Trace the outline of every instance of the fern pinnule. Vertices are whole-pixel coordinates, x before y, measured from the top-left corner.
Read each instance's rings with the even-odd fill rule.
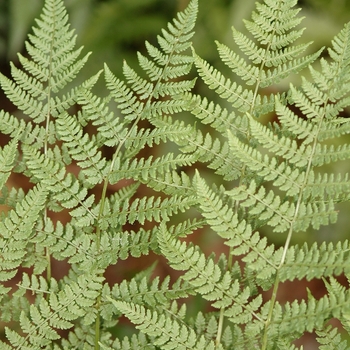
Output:
[[[234,152],[241,162],[242,163],[267,181],[273,181],[274,185],[278,187],[289,195],[292,196],[300,192],[300,189],[304,180],[305,176],[303,169],[293,168],[286,162],[278,162],[278,159],[274,157],[269,158],[268,154],[264,154],[255,148],[240,141],[238,137],[234,136],[230,131],[228,135],[229,139],[229,144],[231,152]]]
[[[7,181],[15,164],[14,163],[16,156],[16,152],[18,144],[18,139],[14,138],[6,145],[1,149],[0,147],[0,188],[2,189],[5,184]]]
[[[27,259],[27,245],[30,244],[30,239],[39,214],[44,209],[46,200],[48,193],[47,189],[43,185],[38,184],[25,195],[22,200],[17,203],[15,208],[9,211],[8,215],[0,224],[1,231],[2,233],[0,238],[1,242],[2,257],[1,272],[0,276],[1,280],[6,280],[15,273],[17,268]]]
[[[108,164],[101,154],[93,139],[89,139],[87,134],[83,135],[83,131],[81,126],[74,117],[67,114],[61,114],[57,121],[57,132],[61,140],[65,142],[65,146],[67,147],[71,157],[77,161],[77,165],[81,168],[81,174],[84,175],[86,181],[93,185],[102,182],[108,170]]]
[[[251,137],[256,138],[263,147],[274,155],[282,157],[286,160],[291,164],[295,164],[295,166],[301,168],[307,165],[308,157],[312,151],[311,147],[302,145],[299,148],[296,141],[289,138],[285,136],[278,137],[278,135],[275,135],[272,130],[258,122],[257,120],[250,116],[249,117],[249,128]]]
[[[106,101],[94,95],[90,90],[86,88],[81,90],[78,95],[77,101],[82,107],[82,116],[88,121],[92,121],[92,124],[97,126],[97,129],[102,140],[104,145],[111,147],[115,146],[123,140],[127,133],[127,129],[123,128],[123,124],[120,119],[108,107]]]
[[[262,300],[258,297],[249,301],[250,293],[249,286],[240,291],[240,286],[237,280],[233,281],[229,273],[221,271],[220,267],[214,262],[213,257],[206,258],[198,246],[189,246],[184,242],[170,236],[170,233],[166,231],[166,226],[162,224],[157,235],[161,252],[169,260],[169,264],[176,270],[187,271],[181,278],[188,282],[195,290],[200,295],[205,299],[210,301],[213,307],[218,309],[225,308],[225,314],[232,322],[240,324],[246,322],[254,317],[258,318],[256,312],[260,306]]]
[[[349,271],[348,265],[350,257],[347,251],[349,244],[348,240],[344,242],[339,242],[335,245],[331,243],[326,244],[324,241],[320,246],[315,243],[310,247],[305,244],[301,247],[295,246],[290,247],[287,254],[285,263],[279,272],[280,280],[282,281],[306,278],[307,280],[311,280],[315,278],[325,278],[331,276],[337,276],[343,273],[348,275]],[[298,269],[291,268],[297,265]],[[318,252],[322,249],[322,255]]]
[[[155,311],[152,311],[142,306],[135,304],[111,299],[113,305],[131,320],[141,332],[153,338],[152,344],[171,349],[185,349],[187,348],[200,349],[204,347],[209,350],[215,350],[214,341],[207,342],[203,336],[198,339],[193,329],[189,327],[175,318],[171,317],[171,314],[160,314]],[[218,349],[222,349],[221,345]]]
[[[222,198],[208,187],[203,179],[197,176],[196,181],[197,197],[202,214],[205,218],[207,223],[213,231],[225,240],[225,244],[231,248],[230,253],[236,256],[242,256],[242,260],[247,264],[247,269],[256,275],[260,276],[261,280],[267,280],[276,273],[280,251],[275,251],[273,244],[268,247],[266,239],[260,240],[258,233],[253,231],[252,226],[228,205],[230,202],[228,197]],[[226,192],[232,199],[237,201],[242,199],[236,188],[231,192]],[[280,225],[281,216],[276,220]],[[233,193],[237,196],[236,198]]]
[[[146,306],[151,309],[157,310],[160,312],[167,312],[171,307],[173,300],[184,298],[193,293],[193,288],[185,282],[181,280],[176,281],[171,287],[170,284],[170,276],[166,277],[161,283],[158,277],[150,282],[146,276],[141,279],[137,276],[129,281],[124,281],[118,285],[114,286],[111,292],[111,297],[116,300],[124,301]]]
[[[317,335],[317,340],[320,346],[319,347],[320,350],[335,349],[344,350],[348,348],[349,346],[347,341],[346,340],[342,340],[341,334],[336,328],[332,328],[330,325],[327,329],[323,330],[318,330],[316,331]]]

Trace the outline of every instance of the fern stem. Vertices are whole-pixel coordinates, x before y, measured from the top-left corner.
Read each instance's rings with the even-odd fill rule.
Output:
[[[46,279],[48,284],[49,284],[52,276],[51,259],[50,247],[46,247],[45,250],[45,254],[47,262],[46,273]],[[44,152],[45,156],[47,156],[48,148],[48,140],[47,142],[48,134],[48,127],[50,119],[50,114],[48,111],[48,114],[46,124],[46,135],[44,145]],[[43,216],[44,221],[44,225],[46,226],[48,218],[47,208],[45,208],[44,211],[44,218]]]
[[[225,309],[223,308],[220,309],[220,314],[218,324],[218,329],[215,344],[215,348],[218,349],[221,343],[222,332],[223,328],[224,318],[224,313]]]
[[[52,55],[54,51],[54,40],[51,40],[50,45],[49,67],[48,85],[47,101],[48,107],[45,124],[45,129],[44,150],[44,154],[46,158],[48,154],[48,144],[49,128],[51,116],[51,89],[50,84],[53,70],[52,63]],[[51,261],[51,257],[50,248],[46,246],[45,251],[47,263],[46,274],[47,283],[49,284],[52,276]],[[46,225],[48,216],[47,213],[47,208],[45,208],[44,213],[44,225]],[[56,25],[56,21],[54,21],[54,26]],[[55,33],[55,31],[52,32]]]
[[[225,308],[221,308],[218,322],[218,329],[216,338],[215,343],[215,348],[218,349],[221,343],[221,339],[222,335],[224,321],[225,317],[224,316]],[[231,247],[230,246],[228,260],[227,269],[229,272],[232,268],[233,260],[233,256],[231,253],[233,248]]]
[[[96,350],[100,350],[99,342],[100,338],[100,330],[101,326],[100,321],[100,312],[99,310],[98,313],[96,317],[95,326],[95,342],[94,349]],[[96,307],[98,310],[100,309],[101,299],[101,294],[99,294],[97,298]]]

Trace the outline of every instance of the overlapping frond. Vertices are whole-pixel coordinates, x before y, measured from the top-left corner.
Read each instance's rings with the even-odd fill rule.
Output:
[[[232,27],[232,38],[238,51],[217,41],[217,51],[230,72],[228,76],[203,59],[190,46],[198,9],[198,0],[189,1],[189,6],[164,28],[155,42],[146,42],[145,53],[137,53],[141,74],[125,61],[123,64],[123,78],[118,78],[105,63],[104,68],[79,85],[73,82],[90,54],[81,57],[82,49],[75,49],[75,33],[69,29],[68,17],[62,0],[47,0],[26,45],[28,55],[19,55],[20,68],[11,63],[11,78],[0,75],[0,83],[6,95],[26,118],[0,111],[0,131],[11,138],[7,145],[0,148],[0,203],[6,205],[0,221],[0,317],[6,322],[18,322],[18,329],[6,328],[4,349],[296,349],[292,342],[306,332],[317,332],[321,348],[346,347],[336,331],[324,328],[328,319],[336,317],[349,332],[349,290],[333,277],[349,273],[349,242],[292,245],[294,232],[302,233],[337,222],[337,203],[350,200],[349,176],[344,166],[331,168],[334,164],[349,161],[350,149],[344,141],[350,132],[350,121],[339,116],[350,104],[350,23],[334,39],[327,58],[321,58],[319,69],[309,66],[309,78],[302,78],[300,87],[292,85],[284,94],[279,84],[292,74],[298,73],[319,57],[320,51],[309,55],[305,54],[310,44],[296,44],[303,31],[295,0],[265,0],[257,4],[250,21],[244,21],[246,34]],[[328,294],[316,300],[309,291],[307,299],[282,302],[279,299],[279,283],[305,279],[323,279]],[[220,98],[214,101],[191,92],[197,79],[186,78],[194,62],[198,75]],[[216,258],[201,247],[201,237],[216,237],[226,246]],[[30,190],[8,188],[10,175],[14,170],[29,180]],[[126,277],[121,272],[124,266],[139,257],[147,258],[147,267]],[[119,339],[119,317],[126,316],[139,331]],[[52,277],[51,262],[59,261],[67,265],[67,273],[59,281]],[[108,96],[100,97],[91,91],[103,71]],[[158,255],[167,261],[165,274],[144,255]],[[195,304],[210,305],[210,312],[193,308],[189,316],[185,302],[194,298]],[[256,117],[271,114],[275,122],[264,125]],[[8,283],[19,271],[23,279],[15,287]],[[271,244],[270,237],[276,233],[284,245]],[[270,301],[263,298],[261,290],[271,292]],[[198,120],[194,125],[185,113],[191,113]],[[62,220],[52,213],[61,212],[67,215]],[[167,278],[169,268],[180,272]],[[60,329],[69,333],[62,339]]]
[[[317,340],[320,346],[319,347],[320,350],[335,349],[344,350],[348,348],[349,346],[346,340],[342,340],[341,334],[339,333],[337,329],[330,326],[325,330],[316,331],[318,336]]]
[[[29,306],[29,310],[22,310],[20,317],[20,322],[23,334],[20,334],[10,328],[6,328],[6,334],[12,345],[19,348],[35,349],[49,346],[54,340],[61,339],[57,329],[68,329],[72,327],[73,321],[79,318],[83,318],[85,324],[91,324],[94,320],[96,316],[96,310],[91,307],[93,305],[101,287],[101,278],[97,276],[92,276],[91,271],[89,275],[80,275],[77,279],[77,281],[60,288],[56,281],[52,279],[49,286],[47,282],[42,278],[38,279],[35,276],[31,279],[25,274],[19,288],[23,290],[31,290],[36,294],[41,295],[36,305],[33,304]],[[45,294],[49,298],[43,298]]]
[[[195,349],[215,349],[214,341],[208,342],[203,336],[198,339],[194,331],[185,324],[172,317],[172,314],[160,314],[155,311],[149,310],[143,306],[126,302],[111,299],[113,305],[130,319],[140,331],[152,337],[153,339],[153,344],[162,348],[173,349],[184,349],[188,348]],[[222,349],[221,345],[218,349]]]
[[[349,256],[348,251],[349,241],[339,242],[335,245],[332,243],[327,244],[323,242],[320,246],[315,243],[309,248],[305,243],[302,247],[294,246],[289,249],[287,254],[285,263],[279,273],[281,281],[289,279],[292,280],[296,278],[299,279],[305,278],[308,280],[319,278],[339,275],[343,273],[349,273]],[[298,265],[298,269],[294,268]]]
[[[196,181],[196,186],[199,205],[205,218],[207,223],[218,235],[226,240],[225,244],[231,247],[231,254],[238,256],[242,256],[242,261],[246,262],[249,270],[267,283],[268,278],[274,275],[276,271],[281,252],[275,250],[273,245],[267,246],[267,239],[260,239],[258,232],[254,232],[250,224],[229,206],[230,201],[228,197],[225,198],[226,204],[218,194],[209,189],[203,179],[197,176]],[[276,219],[276,224],[283,225],[284,214],[280,214]],[[239,196],[235,197],[229,192],[227,193],[235,200],[239,200]],[[266,220],[266,218],[258,218],[261,220]],[[272,221],[271,216],[266,216]],[[276,210],[275,215],[279,214]]]
[[[233,280],[229,272],[223,273],[212,257],[206,258],[197,246],[187,246],[187,244],[172,237],[166,229],[165,225],[161,225],[158,234],[158,239],[160,248],[165,257],[169,260],[169,264],[176,270],[186,271],[182,278],[194,287],[195,291],[211,302],[213,307],[220,309],[224,307],[226,316],[235,324],[246,323],[254,317],[256,317],[255,312],[260,307],[261,301],[260,296],[249,301],[250,295],[249,286],[241,290],[238,280]]]

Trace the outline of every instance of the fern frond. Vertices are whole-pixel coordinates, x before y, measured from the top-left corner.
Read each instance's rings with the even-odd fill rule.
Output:
[[[277,303],[274,310],[273,322],[274,326],[271,329],[270,337],[273,338],[273,332],[278,333],[284,337],[293,334],[293,338],[306,332],[310,332],[314,329],[322,329],[326,321],[332,316],[334,316],[339,313],[341,309],[345,306],[349,296],[342,293],[340,299],[325,296],[317,300],[310,295],[306,303],[306,300],[299,301],[295,301],[291,303],[286,303],[283,307]]]
[[[310,44],[292,45],[302,34],[303,30],[294,30],[295,26],[302,20],[296,16],[300,10],[292,9],[296,2],[283,0],[275,2],[267,1],[256,4],[257,11],[252,13],[252,21],[244,21],[247,31],[253,36],[253,40],[233,28],[233,38],[235,42],[247,58],[245,59],[225,45],[217,42],[217,47],[221,60],[238,76],[248,85],[253,85],[251,89],[238,84],[226,78],[219,72],[195,54],[195,64],[199,74],[209,88],[215,90],[218,95],[232,104],[235,109],[242,113],[249,112],[257,116],[273,111],[275,95],[271,95],[269,103],[257,93],[258,89],[266,87],[276,83],[288,76],[301,70],[306,67],[318,57],[322,50],[308,56],[300,56]]]
[[[208,86],[211,89],[215,90],[218,95],[232,104],[232,106],[239,110],[240,112],[244,112],[248,111],[253,101],[253,95],[252,91],[243,88],[235,82],[233,82],[229,79],[224,77],[220,72],[211,66],[201,58],[198,55],[194,54],[194,62],[197,68],[198,73],[203,80]]]
[[[222,134],[226,132],[226,130],[234,130],[237,132],[245,133],[246,129],[244,124],[245,118],[243,118],[233,112],[230,113],[226,108],[222,108],[219,104],[215,104],[212,102],[210,102],[205,98],[202,99],[200,96],[187,93],[179,97],[182,101],[186,101],[188,105],[187,109],[200,120],[204,124],[209,124],[216,130]]]
[[[342,340],[341,334],[339,332],[336,328],[332,328],[330,325],[326,330],[322,331],[320,330],[316,331],[317,335],[318,335],[317,340],[320,345],[319,348],[321,350],[328,350],[335,349],[344,350],[349,348],[349,346],[346,340]]]
[[[17,203],[15,209],[11,210],[3,221],[0,222],[0,229],[1,233],[0,240],[1,257],[0,272],[0,279],[4,281],[8,280],[16,274],[17,269],[25,259],[27,252],[27,246],[38,218],[39,214],[44,208],[48,193],[44,186],[40,185],[37,185],[27,193],[21,201]]]
[[[191,133],[193,128],[190,126],[185,126],[184,123],[176,121],[172,122],[158,122],[157,128],[152,130],[143,128],[139,129],[135,127],[129,134],[127,140],[125,140],[125,156],[131,157],[138,153],[146,144],[150,147],[156,144],[157,145],[161,143],[161,141],[165,142],[169,140],[169,141],[180,142],[184,139],[184,135]],[[161,103],[163,108],[165,104]]]
[[[79,225],[84,226],[88,226],[96,219],[96,215],[91,208],[94,202],[94,194],[87,197],[88,193],[87,187],[82,185],[80,181],[75,178],[71,173],[65,174],[65,168],[55,161],[41,154],[30,146],[23,146],[23,152],[29,169],[36,179],[36,181],[40,180],[47,185],[52,194],[52,198],[64,208],[70,209],[70,213],[73,217],[77,217]]]
[[[85,118],[92,121],[93,125],[96,125],[98,131],[104,139],[104,144],[107,146],[112,147],[118,144],[125,138],[127,131],[123,126],[123,124],[120,120],[108,107],[104,101],[96,96],[90,91],[88,89],[80,90],[77,101],[79,104],[83,106],[83,114]]]
[[[80,167],[87,181],[93,185],[100,183],[105,176],[108,170],[108,164],[101,154],[97,147],[91,139],[90,140],[87,134],[83,135],[83,131],[80,124],[76,120],[75,118],[67,114],[60,116],[57,120],[57,131],[61,140],[64,141],[73,159],[75,159]]]
[[[303,140],[303,144],[306,145],[312,142],[316,137],[318,131],[316,125],[309,123],[305,120],[304,120],[299,117],[277,99],[276,100],[276,113],[278,114],[281,125],[290,133],[295,137],[299,139]]]
[[[143,305],[151,309],[157,310],[159,312],[166,312],[171,306],[172,301],[178,299],[186,297],[191,294],[193,294],[193,288],[183,281],[179,280],[170,287],[170,278],[167,276],[161,284],[159,278],[155,278],[152,283],[148,283],[148,278],[144,277],[139,282],[136,278],[129,281],[124,281],[120,284],[114,286],[111,292],[111,296],[115,299],[136,304]]]
[[[307,280],[311,280],[315,278],[319,278],[339,275],[343,273],[347,274],[349,271],[349,260],[350,258],[348,253],[349,241],[339,242],[334,246],[333,242],[326,244],[324,241],[320,246],[315,243],[309,248],[305,243],[302,247],[294,246],[290,247],[287,253],[285,263],[279,272],[279,277],[281,281],[306,278]],[[299,267],[296,270],[295,266]]]
[[[193,87],[194,81],[186,80],[182,81],[174,80],[187,74],[192,64],[193,58],[183,53],[191,45],[189,41],[193,34],[193,29],[197,14],[198,8],[197,0],[192,0],[184,11],[178,14],[178,17],[168,24],[168,30],[162,30],[162,36],[157,37],[160,49],[146,42],[146,48],[151,58],[150,60],[142,54],[138,54],[139,62],[141,67],[147,74],[149,81],[137,75],[135,71],[125,62],[123,66],[124,75],[130,87],[125,83],[114,76],[106,65],[105,70],[106,82],[112,97],[117,103],[120,110],[126,117],[128,121],[154,117],[158,117],[156,112],[161,110],[166,111],[181,108],[181,104],[174,105],[174,102],[163,101],[159,101],[160,97],[168,96],[172,97],[189,90]],[[154,97],[155,101],[150,102]]]
[[[162,191],[168,195],[176,194],[180,196],[194,194],[194,191],[191,185],[191,181],[189,177],[183,170],[180,174],[176,171],[172,171],[170,172],[166,172],[161,175],[157,175],[157,178],[149,178],[148,186],[152,188],[157,191]]]
[[[89,276],[80,275],[77,280],[69,285],[65,285],[64,289],[59,290],[56,283],[52,283],[52,289],[48,289],[48,284],[40,283],[35,277],[30,283],[28,278],[24,278],[22,287],[41,293],[48,293],[50,299],[40,298],[37,305],[31,304],[28,317],[24,311],[19,318],[24,335],[20,335],[14,331],[6,327],[6,334],[12,345],[20,348],[24,346],[29,349],[33,349],[44,346],[48,346],[53,340],[61,338],[56,329],[68,329],[72,327],[72,322],[78,318],[83,316],[85,324],[90,324],[96,316],[96,311],[91,307],[94,303],[100,288],[101,278],[95,276],[91,281],[91,271]],[[38,285],[41,289],[37,290]]]
[[[117,79],[106,64],[104,68],[105,73],[106,85],[110,92],[111,97],[113,98],[122,114],[126,115],[126,117],[129,122],[135,120],[139,118],[144,118],[142,115],[144,107],[144,103],[139,100],[135,94],[134,96],[132,89],[129,88],[124,81]]]
[[[170,198],[163,199],[160,197],[146,197],[138,198],[133,201],[128,208],[126,212],[128,218],[128,222],[132,223],[136,220],[143,224],[145,220],[151,221],[154,220],[159,223],[161,220],[168,221],[170,216],[174,213],[181,211],[183,212],[191,207],[196,201],[194,197],[189,197],[185,198],[174,195]],[[123,209],[122,212],[118,215],[123,215]]]
[[[296,166],[301,168],[307,165],[310,156],[312,152],[312,148],[310,146],[306,146],[302,145],[299,148],[297,142],[288,138],[283,136],[279,137],[270,130],[265,126],[258,122],[250,116],[249,119],[250,134],[266,149],[277,156],[280,156],[287,160],[290,163]]]
[[[230,180],[237,179],[239,175],[240,165],[239,161],[230,150],[228,144],[225,140],[221,141],[219,137],[214,137],[209,133],[203,134],[199,129],[197,132],[187,136],[185,146],[181,146],[181,151],[185,153],[192,153],[199,161],[208,163],[208,168],[214,169],[218,175],[223,175],[225,180]]]
[[[300,192],[300,190],[305,178],[305,173],[297,168],[292,168],[286,162],[282,162],[279,164],[278,160],[274,157],[269,159],[268,155],[264,155],[256,149],[243,143],[235,136],[230,132],[228,133],[230,150],[236,154],[240,161],[267,181],[273,181],[274,186],[278,187],[288,195],[292,196]]]
[[[332,162],[336,162],[340,160],[345,160],[349,158],[350,148],[348,144],[341,145],[335,146],[337,145],[321,145],[319,144],[316,150],[315,155],[313,158],[313,165],[316,166],[321,166],[325,164],[328,164]]]
[[[103,249],[103,253],[97,251],[96,253],[100,255],[99,258],[101,262],[102,267],[106,262],[113,263],[118,259],[126,260],[130,256],[135,257],[139,257],[142,255],[148,255],[151,249],[156,249],[157,243],[155,229],[147,230],[142,228],[137,231],[126,231],[102,235],[101,240],[101,246]],[[113,228],[113,223],[111,225]]]
[[[190,246],[189,248],[185,242],[181,242],[171,236],[166,229],[165,225],[161,225],[158,234],[159,245],[163,255],[168,259],[171,266],[177,270],[184,270],[187,272],[181,277],[195,288],[196,292],[200,294],[206,299],[212,302],[212,306],[219,309],[225,306],[225,315],[233,322],[239,324],[258,316],[255,313],[260,306],[262,301],[259,296],[249,302],[250,292],[248,287],[241,291],[237,280],[232,280],[229,272],[223,273],[211,257],[207,259],[197,246]]]
[[[2,189],[8,179],[13,168],[17,152],[16,152],[18,144],[18,140],[17,139],[13,139],[2,149],[0,149],[0,189]]]
[[[307,118],[313,118],[314,122],[323,118],[330,119],[339,113],[344,107],[348,105],[348,95],[350,87],[349,78],[348,67],[350,63],[349,55],[348,40],[350,28],[348,23],[339,34],[335,38],[332,43],[334,48],[328,49],[333,61],[329,64],[322,58],[321,63],[322,73],[318,72],[314,69],[310,68],[311,75],[314,80],[314,84],[309,83],[306,79],[303,79],[302,87],[304,91],[300,91],[291,86],[292,93],[291,97],[296,106],[300,108]],[[330,126],[327,122],[326,125],[322,125],[322,130],[329,128]]]
[[[81,268],[87,268],[95,265],[97,260],[96,253],[91,235],[83,230],[79,230],[77,229],[69,223],[65,225],[58,221],[56,227],[49,218],[38,230],[37,235],[34,241],[37,246],[50,249],[52,256],[59,261],[66,259],[71,264],[79,264]],[[112,244],[116,242],[108,242]]]
[[[330,276],[328,280],[322,279],[328,292],[329,296],[330,303],[333,307],[331,311],[332,312],[332,316],[338,319],[343,323],[347,324],[344,326],[348,328],[348,318],[349,312],[348,302],[350,295],[350,291],[343,285],[334,277]]]
[[[143,334],[144,333],[139,332],[138,334],[134,334],[131,336],[125,336],[122,341],[118,339],[118,338],[114,340],[112,344],[108,345],[101,343],[100,342],[101,350],[112,350],[116,349],[120,350],[139,349],[157,350],[156,349],[156,347],[152,345],[151,340],[150,338]],[[110,343],[107,341],[105,341],[105,343]]]
[[[154,178],[159,175],[169,172],[178,168],[190,165],[194,163],[195,159],[194,155],[179,155],[175,157],[172,153],[168,153],[167,155],[156,158],[152,156],[146,159],[143,158],[139,159],[135,159],[131,162],[125,161],[121,166],[118,158],[115,164],[115,169],[112,170],[110,178],[110,183],[115,183],[120,180],[124,178],[131,178],[143,182],[147,182],[149,178]]]
[[[327,199],[331,200],[335,203],[346,200],[349,196],[349,185],[348,174],[343,175],[338,173],[339,174],[332,174],[325,173],[323,174],[317,174],[317,176],[310,176],[307,186],[304,192],[305,200],[310,196],[315,199],[322,198],[327,201]]]
[[[67,84],[72,81],[87,61],[89,54],[85,55],[82,59],[78,59],[82,49],[74,50],[75,42],[75,37],[69,29],[68,19],[66,10],[61,0],[45,1],[43,12],[40,20],[37,20],[37,27],[33,27],[34,34],[29,35],[29,41],[26,42],[26,48],[30,56],[30,60],[19,55],[19,59],[23,66],[24,70],[20,70],[12,64],[12,75],[14,83],[3,75],[0,76],[0,83],[8,98],[21,110],[33,119],[37,124],[47,119],[48,113],[57,116],[58,112],[57,105],[61,102],[59,97],[57,96],[55,101],[52,97],[66,87]],[[65,97],[66,103],[69,101]],[[72,105],[73,101],[69,104]]]
[[[207,342],[204,337],[197,338],[195,332],[185,324],[172,319],[168,316],[163,314],[159,314],[155,311],[151,311],[142,306],[135,304],[111,299],[114,306],[129,318],[132,323],[136,324],[136,327],[146,334],[150,336],[154,337],[153,343],[154,345],[169,349],[184,349],[188,348],[199,349],[204,348],[215,350],[214,342]]]
[[[231,247],[231,254],[239,256],[244,255],[242,260],[247,263],[248,269],[255,272],[257,275],[266,280],[276,273],[279,257],[281,252],[275,252],[273,245],[267,246],[267,239],[260,239],[258,232],[253,232],[251,225],[244,220],[240,220],[239,215],[232,210],[216,193],[210,190],[202,178],[197,175],[196,180],[196,186],[199,203],[202,213],[210,227],[221,237],[228,240],[224,243]],[[239,198],[232,196],[235,201]],[[282,221],[280,216],[277,221]],[[227,194],[231,195],[233,194],[227,191]]]

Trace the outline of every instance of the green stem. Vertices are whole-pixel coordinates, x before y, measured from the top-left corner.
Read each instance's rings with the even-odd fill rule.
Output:
[[[224,317],[225,308],[221,308],[220,310],[220,314],[218,324],[218,329],[215,344],[215,348],[218,349],[221,343],[221,342],[223,327],[225,316]],[[227,270],[229,271],[232,269],[233,259],[231,252],[232,252],[232,248],[231,246],[229,252]]]
[[[100,321],[100,310],[101,298],[101,294],[99,294],[97,298],[96,305],[97,310],[98,308],[98,312],[96,317],[95,326],[95,347],[94,345],[95,350],[99,350],[100,348],[99,342],[100,338],[100,330],[101,326]]]

